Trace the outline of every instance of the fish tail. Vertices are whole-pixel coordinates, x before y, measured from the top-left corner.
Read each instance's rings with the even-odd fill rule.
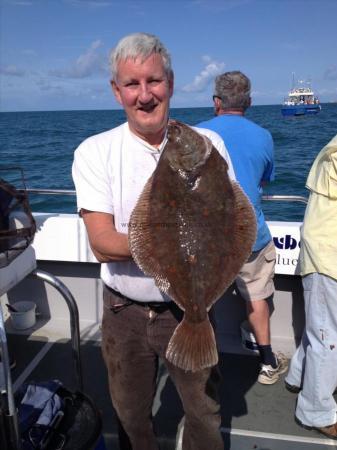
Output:
[[[188,322],[185,317],[175,330],[168,344],[166,355],[167,360],[176,366],[186,371],[190,371],[195,372],[216,365],[218,361],[218,355],[213,327],[212,326],[207,315],[204,321],[197,323]]]

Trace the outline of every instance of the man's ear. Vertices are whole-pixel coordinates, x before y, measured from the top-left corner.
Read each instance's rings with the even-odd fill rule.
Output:
[[[114,80],[111,80],[110,83],[114,94],[117,101],[122,105],[122,101],[120,93],[120,90],[117,84]]]
[[[172,97],[174,90],[174,75],[173,71],[172,71],[168,79],[169,89],[169,96]]]
[[[218,114],[221,109],[221,99],[217,97],[215,97],[214,100],[214,109],[216,114]]]

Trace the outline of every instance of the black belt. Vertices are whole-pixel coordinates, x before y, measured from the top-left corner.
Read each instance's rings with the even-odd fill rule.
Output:
[[[117,312],[127,307],[132,305],[136,305],[145,308],[155,311],[157,313],[161,313],[171,309],[176,306],[173,301],[167,302],[143,302],[134,300],[127,297],[119,292],[104,284],[105,288],[117,297],[123,300],[123,304],[117,304],[110,307],[113,312]]]

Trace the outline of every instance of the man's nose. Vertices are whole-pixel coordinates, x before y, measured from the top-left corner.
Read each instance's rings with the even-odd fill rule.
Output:
[[[140,85],[139,100],[140,102],[144,103],[148,103],[152,98],[152,94],[150,86],[148,83],[143,83]]]

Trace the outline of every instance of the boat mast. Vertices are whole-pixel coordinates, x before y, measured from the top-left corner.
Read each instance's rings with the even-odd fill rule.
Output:
[[[292,72],[292,83],[291,90],[293,90],[295,86],[295,72]]]

